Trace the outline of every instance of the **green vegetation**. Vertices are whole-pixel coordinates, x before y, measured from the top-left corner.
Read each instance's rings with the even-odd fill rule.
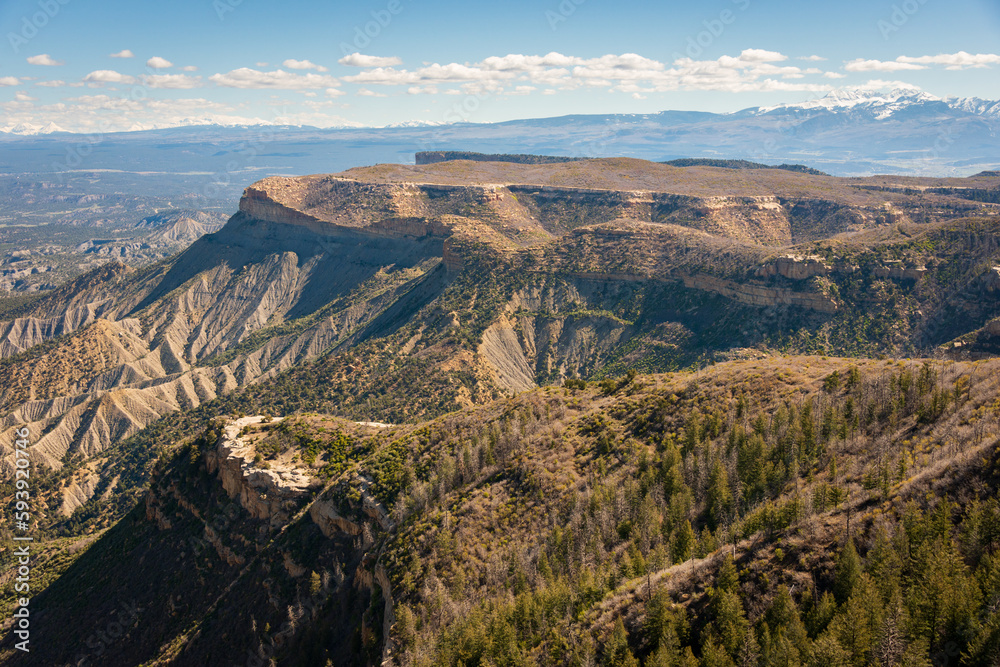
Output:
[[[704,166],[731,169],[776,169],[816,175],[828,175],[821,171],[799,164],[791,164],[769,165],[745,160],[701,158],[680,158],[661,163],[677,167],[687,167]]]
[[[598,192],[540,197],[537,185],[467,192],[445,188],[411,198],[433,215],[388,221],[369,247],[337,265],[304,228],[278,264],[273,253],[223,267],[194,256],[133,271],[111,264],[31,302],[0,306],[42,318],[96,300],[121,298],[129,332],[99,322],[3,361],[9,407],[68,445],[60,470],[31,469],[38,562],[39,632],[65,630],[66,640],[31,657],[41,665],[71,662],[114,605],[100,591],[128,590],[149,614],[109,651],[108,664],[208,664],[271,652],[277,664],[376,664],[390,648],[398,665],[804,665],[815,666],[993,665],[997,663],[1000,542],[1000,363],[989,358],[1000,346],[992,320],[1000,315],[1000,221],[994,217],[953,218],[978,207],[949,193],[901,194],[877,179],[850,185],[812,173],[743,172],[739,183],[781,185],[782,213],[755,195],[727,195],[728,214],[688,194],[663,193],[630,209],[648,220],[620,219],[622,181],[639,190],[669,171],[681,183],[699,173],[626,159],[556,165],[442,165],[424,172],[447,182],[515,170]],[[226,421],[257,413],[284,418],[246,427],[239,469],[222,466],[216,445]],[[0,564],[11,567],[16,488],[0,483]],[[438,232],[409,248],[409,225],[456,224],[444,249]],[[242,329],[199,321],[218,304]],[[396,214],[372,186],[352,215],[371,203]],[[269,290],[266,304],[246,306],[246,286]],[[110,366],[102,344],[131,346]],[[94,615],[81,613],[89,598],[101,598]]]
[[[868,362],[860,366],[812,359],[790,387],[782,377],[803,364],[733,368],[718,367],[694,384],[689,376],[668,377],[630,396],[607,390],[587,396],[616,395],[614,402],[592,412],[574,380],[565,398],[549,390],[521,397],[476,429],[481,414],[441,418],[432,428],[436,465],[420,465],[404,503],[409,517],[384,553],[397,597],[405,664],[575,663],[630,664],[823,664],[922,664],[949,650],[959,664],[986,665],[996,658],[997,550],[1000,546],[1000,507],[994,495],[1000,476],[1000,453],[995,444],[997,405],[993,380],[973,386],[973,367]],[[984,420],[991,432],[984,450],[975,437],[952,444],[956,424]],[[953,461],[938,493],[930,495],[923,470],[939,470],[938,461]],[[935,404],[947,406],[929,421],[920,415]],[[870,487],[867,477],[886,479]],[[424,461],[418,445],[413,461]]]

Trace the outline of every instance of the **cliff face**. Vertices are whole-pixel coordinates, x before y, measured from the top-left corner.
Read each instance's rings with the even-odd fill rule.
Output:
[[[244,434],[244,428],[260,429],[265,419],[259,415],[211,425],[205,437],[183,455],[166,460],[151,480],[141,508],[88,544],[77,569],[34,597],[47,613],[32,621],[40,634],[64,638],[32,648],[25,665],[56,665],[97,661],[103,665],[168,664],[266,664],[273,656],[278,664],[307,664],[320,646],[324,657],[346,665],[359,655],[356,637],[366,636],[365,651],[375,663],[392,656],[391,630],[395,621],[393,585],[380,558],[384,531],[394,529],[377,499],[364,500],[369,488],[362,472],[352,470],[342,485],[325,489],[308,466],[271,464],[269,469],[253,459],[256,440]],[[66,603],[81,593],[80,576],[97,589],[119,592],[91,599],[94,615],[80,615],[75,603]],[[117,620],[123,601],[134,614],[121,623],[125,631],[112,642],[97,644],[87,640],[107,630],[109,617]],[[322,520],[335,506],[336,526]]]
[[[226,424],[215,447],[206,453],[206,464],[209,474],[216,474],[230,497],[238,500],[241,505],[253,518],[270,521],[273,526],[279,526],[287,522],[291,511],[295,509],[297,501],[301,500],[309,489],[318,485],[318,481],[293,467],[270,465],[266,468],[255,464],[255,450],[241,439],[240,433],[243,428],[265,421],[263,416],[241,418]]]
[[[750,305],[766,307],[785,306],[793,306],[828,314],[835,313],[838,308],[837,304],[832,298],[816,292],[805,292],[730,281],[704,274],[686,276],[683,280],[685,287],[709,291]]]
[[[456,405],[469,405],[499,392],[518,392],[568,373],[591,374],[649,353],[669,365],[684,362],[706,325],[725,305],[829,319],[845,312],[846,301],[836,284],[887,280],[913,295],[933,287],[923,259],[827,259],[811,247],[771,247],[812,235],[882,224],[908,208],[846,190],[841,181],[788,173],[766,176],[723,169],[696,187],[682,181],[695,172],[609,161],[582,161],[555,165],[522,165],[443,163],[423,169],[386,165],[334,175],[265,179],[248,187],[237,212],[220,231],[204,236],[172,261],[137,271],[110,265],[53,292],[0,326],[0,357],[29,352],[0,367],[0,400],[7,413],[0,422],[0,470],[13,466],[13,430],[27,425],[39,463],[57,469],[75,456],[92,457],[174,411],[196,407],[249,384],[264,382],[308,361],[407,329],[397,355],[402,363],[426,363],[454,377]],[[971,244],[977,257],[995,249],[995,234],[969,226],[942,231],[942,244]],[[62,512],[71,512],[101,485],[81,480],[65,496]],[[965,301],[977,327],[994,315],[990,303],[973,295]],[[975,278],[986,291],[1000,285],[996,270]],[[752,309],[744,315],[752,323],[763,322]],[[722,347],[736,343],[719,333]],[[261,517],[277,510],[259,507]]]
[[[745,242],[773,245],[797,242],[822,234],[854,230],[887,221],[884,205],[859,205],[819,200],[798,203],[775,196],[687,195],[654,190],[604,189],[526,183],[454,184],[419,182],[399,183],[367,182],[332,176],[296,178],[271,178],[261,181],[246,189],[239,210],[257,219],[316,228],[323,223],[380,234],[392,218],[431,219],[450,214],[466,215],[485,221],[505,235],[526,243],[530,231],[537,235],[533,242],[544,239],[546,234],[559,236],[577,227],[624,219],[681,225]],[[449,235],[449,224],[425,224],[425,228],[415,227],[404,233],[411,236]]]

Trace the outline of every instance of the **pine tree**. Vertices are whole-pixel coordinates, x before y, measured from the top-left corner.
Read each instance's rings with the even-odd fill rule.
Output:
[[[949,535],[925,541],[919,549],[916,560],[913,583],[908,592],[908,607],[915,628],[920,636],[926,638],[933,650],[951,641],[963,645],[963,629],[973,622],[981,600],[981,590],[974,582]]]
[[[672,555],[675,562],[680,563],[687,560],[691,557],[695,545],[696,537],[690,521],[685,521],[675,530],[672,545]]]
[[[732,554],[727,554],[719,571],[716,577],[716,589],[722,591],[737,593],[739,585],[738,571]]]
[[[709,527],[714,530],[726,523],[729,517],[732,507],[732,496],[726,471],[720,460],[716,459],[711,470],[707,494],[707,509]]]
[[[868,565],[866,569],[871,576],[884,601],[889,601],[900,588],[900,574],[902,567],[902,561],[895,549],[884,526],[878,526],[875,542],[867,556]]]
[[[736,655],[739,648],[744,642],[745,636],[749,629],[749,624],[739,597],[735,592],[715,590],[713,594],[711,605],[714,618],[713,622],[721,640],[722,645],[730,656]]]
[[[901,599],[897,594],[888,606],[878,638],[878,645],[875,652],[876,664],[880,667],[896,667],[906,646],[905,639],[903,633],[905,622]]]
[[[831,624],[831,628],[836,634],[841,646],[848,651],[854,664],[859,665],[869,664],[873,650],[882,621],[882,605],[877,591],[867,576],[862,575],[854,586],[854,591],[842,609]]]
[[[846,543],[838,557],[836,563],[834,590],[834,594],[838,602],[842,604],[848,600],[856,589],[862,573],[861,563],[852,539],[848,538]]]
[[[851,657],[849,652],[841,645],[833,632],[827,632],[822,635],[814,642],[812,647],[813,655],[811,665],[818,667],[852,667]]]
[[[798,608],[787,587],[780,586],[777,594],[764,618],[772,641],[772,646],[764,646],[765,655],[772,654],[777,649],[776,642],[781,642],[780,654],[787,656],[787,660],[781,661],[783,665],[798,661],[808,655],[809,645],[806,629],[802,621]]]
[[[702,667],[735,667],[735,663],[725,649],[720,645],[716,639],[712,637],[708,637],[703,644],[702,649],[701,663]]]
[[[639,667],[638,661],[633,654],[628,642],[628,634],[620,617],[616,622],[612,632],[607,642],[604,647],[602,664],[608,667]]]

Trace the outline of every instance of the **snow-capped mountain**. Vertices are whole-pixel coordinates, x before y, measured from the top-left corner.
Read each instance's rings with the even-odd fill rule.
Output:
[[[975,98],[942,98],[915,88],[875,89],[859,88],[836,89],[821,97],[803,102],[781,104],[747,111],[758,114],[766,114],[786,110],[824,110],[832,113],[863,112],[880,119],[888,118],[902,111],[928,105],[944,105],[949,108],[969,114],[983,116],[1000,117],[1000,102]]]
[[[50,122],[43,126],[30,123],[19,123],[0,128],[0,132],[9,134],[25,136],[41,135],[66,132],[66,130],[52,122]]]
[[[404,121],[385,125],[384,128],[414,128],[435,127],[449,124],[441,121],[431,121],[411,120],[409,121]]]
[[[325,173],[362,164],[412,160],[415,150],[462,150],[492,153],[531,153],[585,157],[627,156],[661,161],[689,157],[739,159],[771,164],[800,163],[837,175],[892,173],[959,176],[1000,168],[1000,102],[973,98],[942,98],[913,88],[840,90],[802,102],[723,113],[672,111],[644,114],[580,114],[489,123],[400,123],[391,128],[336,128],[270,124],[265,128],[234,117],[187,117],[158,128],[139,126],[117,136],[116,141],[95,143],[86,160],[88,168],[121,168],[121,146],[127,145],[129,160],[150,170],[201,171],[228,174],[234,154],[266,140],[268,147],[240,167],[268,173]],[[0,133],[0,158],[5,147],[32,140],[36,133],[58,131],[54,126],[39,127],[28,122],[12,124]],[[38,159],[37,169],[52,169],[51,152],[18,151],[9,159],[29,168],[27,161]],[[47,142],[65,141],[71,156],[80,142],[79,136],[54,134]],[[162,145],[185,146],[184,150],[165,150]]]
[[[972,114],[1000,118],[1000,101],[989,100],[973,97],[968,97],[964,98],[946,98],[945,101],[950,107],[964,111]]]

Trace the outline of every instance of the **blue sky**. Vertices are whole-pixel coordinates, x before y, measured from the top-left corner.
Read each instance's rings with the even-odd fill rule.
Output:
[[[356,2],[233,0],[101,0],[8,0],[0,3],[0,128],[26,122],[84,132],[136,129],[208,121],[380,126],[399,122],[482,122],[577,113],[650,113],[672,108],[725,112],[750,107],[816,99],[839,87],[917,88],[934,95],[1000,99],[1000,1],[987,0],[850,0],[836,2],[745,0],[714,0],[699,3],[590,0],[431,2],[424,0],[364,0]]]

